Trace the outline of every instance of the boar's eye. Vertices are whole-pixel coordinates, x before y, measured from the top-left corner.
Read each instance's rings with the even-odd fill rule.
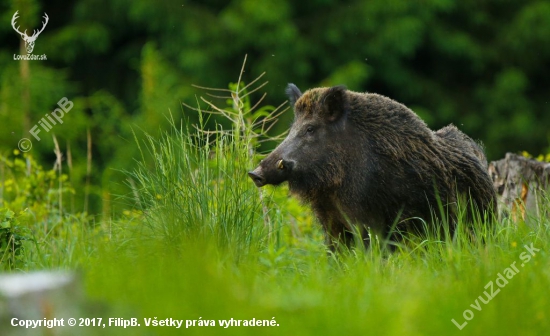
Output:
[[[306,129],[306,134],[313,134],[314,130],[314,127],[312,126],[308,126]]]

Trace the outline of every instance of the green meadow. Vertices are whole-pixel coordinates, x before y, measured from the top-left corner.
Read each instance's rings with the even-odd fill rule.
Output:
[[[383,237],[375,238],[371,248],[353,247],[334,254],[327,251],[323,242],[323,233],[308,208],[290,197],[285,186],[257,189],[246,174],[262,157],[257,149],[280,109],[252,106],[243,84],[230,85],[231,99],[220,106],[212,105],[192,110],[200,121],[192,126],[166,115],[171,126],[154,136],[136,128],[133,143],[140,153],[133,163],[119,170],[126,178],[119,182],[132,191],[112,198],[125,209],[120,215],[98,221],[92,216],[67,210],[74,194],[68,176],[59,168],[49,170],[37,165],[31,154],[15,151],[2,158],[4,204],[1,213],[1,264],[5,272],[29,272],[37,270],[68,270],[77,274],[81,293],[78,315],[83,318],[101,318],[103,323],[109,323],[109,318],[135,319],[140,326],[79,327],[74,334],[91,335],[170,335],[174,334],[305,335],[546,335],[550,327],[550,303],[548,296],[550,285],[550,200],[546,199],[530,225],[510,217],[492,221],[477,221],[473,227],[461,222],[455,238],[431,233],[420,237],[409,236],[390,253]],[[230,122],[231,128],[205,127],[212,113],[223,114]],[[180,320],[180,327],[162,325]],[[1,328],[9,328],[8,321],[1,321]]]

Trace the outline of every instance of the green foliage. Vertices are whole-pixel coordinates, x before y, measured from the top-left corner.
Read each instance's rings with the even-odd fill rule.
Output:
[[[38,165],[32,156],[28,154],[21,154],[18,150],[14,150],[15,154],[13,158],[9,158],[0,156],[0,169],[3,173],[2,193],[1,198],[3,205],[17,212],[26,211],[37,221],[54,222],[59,219],[63,212],[61,207],[63,198],[70,198],[74,191],[68,181],[68,176],[64,174],[59,175],[54,169],[44,170],[42,166]]]
[[[36,163],[33,156],[27,153],[23,154],[15,150],[13,156],[9,157],[0,156],[0,176],[1,180],[0,191],[0,268],[7,270],[17,269],[22,270],[51,267],[62,267],[73,263],[80,258],[65,254],[69,252],[74,253],[82,247],[82,258],[87,257],[87,253],[93,249],[93,244],[84,238],[98,234],[101,228],[92,226],[93,218],[85,213],[73,211],[73,198],[75,193],[66,174],[59,174],[59,171],[53,169],[47,170]]]
[[[19,266],[19,262],[24,262],[24,258],[21,258],[22,242],[29,238],[21,232],[24,230],[19,221],[19,216],[24,215],[22,214],[16,217],[14,212],[6,208],[0,208],[0,265],[3,270],[15,269]]]

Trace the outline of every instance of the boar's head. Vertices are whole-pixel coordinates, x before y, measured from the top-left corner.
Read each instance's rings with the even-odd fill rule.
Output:
[[[256,169],[248,173],[250,177],[259,188],[267,184],[278,185],[288,180],[291,191],[304,192],[309,192],[313,190],[327,190],[341,182],[343,175],[343,166],[345,165],[346,149],[353,137],[346,131],[347,117],[349,110],[349,99],[344,86],[337,86],[329,88],[318,88],[306,91],[303,95],[294,84],[289,84],[286,90],[290,103],[294,108],[295,117],[288,135],[280,145],[269,155],[264,159]]]

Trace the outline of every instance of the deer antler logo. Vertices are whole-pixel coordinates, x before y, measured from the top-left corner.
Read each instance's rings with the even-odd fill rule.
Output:
[[[41,29],[37,31],[38,30],[34,30],[32,36],[28,36],[26,33],[26,29],[23,33],[19,31],[19,25],[16,29],[16,21],[18,18],[18,11],[16,11],[12,18],[12,26],[15,31],[20,34],[23,39],[24,40],[26,49],[28,54],[31,54],[34,48],[34,45],[37,38],[44,29],[48,23],[49,19],[48,15],[45,12],[43,17],[45,20]]]

